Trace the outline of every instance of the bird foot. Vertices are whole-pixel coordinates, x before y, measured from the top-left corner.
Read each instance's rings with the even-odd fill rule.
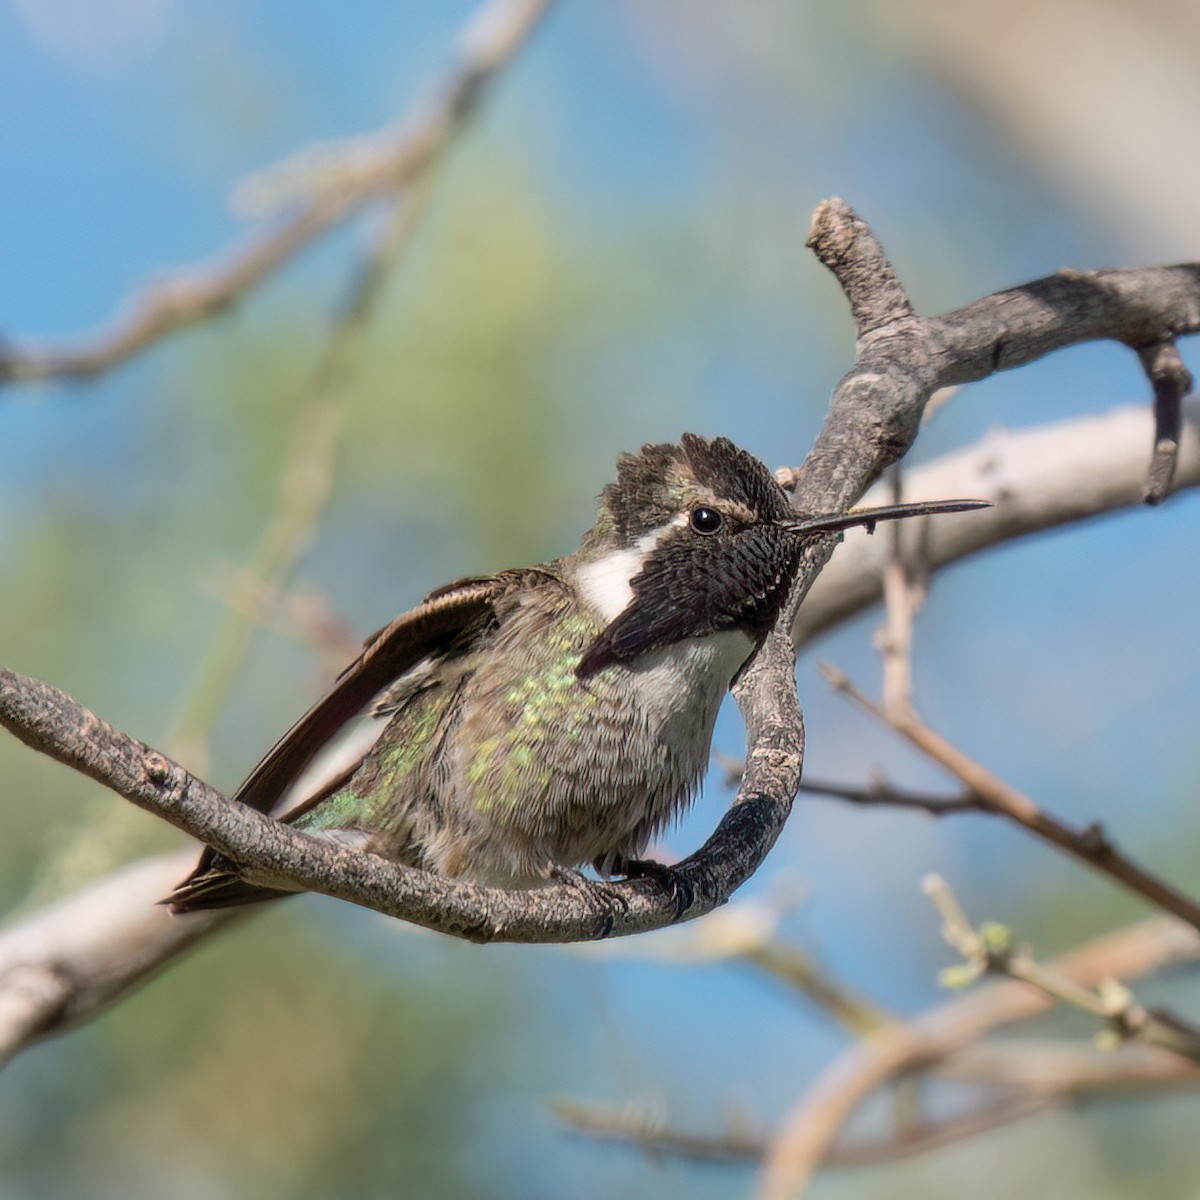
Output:
[[[668,893],[675,903],[675,918],[677,922],[693,905],[695,898],[693,887],[684,875],[674,867],[652,860],[630,859],[621,861],[617,869],[626,879],[648,878],[653,880]]]
[[[553,867],[549,877],[555,882],[569,887],[577,891],[602,910],[602,923],[600,932],[596,936],[596,940],[603,940],[611,935],[617,917],[627,916],[629,911],[628,903],[606,883],[590,879],[577,870],[563,867]]]

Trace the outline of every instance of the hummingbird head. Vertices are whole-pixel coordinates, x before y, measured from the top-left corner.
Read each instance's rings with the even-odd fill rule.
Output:
[[[679,444],[644,445],[640,453],[619,456],[617,480],[601,493],[599,518],[581,546],[576,580],[583,597],[609,622],[576,668],[582,678],[604,667],[683,640],[739,629],[755,641],[762,638],[778,615],[800,563],[803,548],[815,537],[883,519],[987,506],[983,501],[930,502],[807,517],[795,512],[786,494],[763,463],[725,438],[708,439],[684,433]]]

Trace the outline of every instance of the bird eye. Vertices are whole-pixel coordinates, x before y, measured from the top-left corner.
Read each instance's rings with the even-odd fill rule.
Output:
[[[708,535],[717,532],[723,524],[723,518],[720,512],[712,508],[700,506],[692,510],[690,520],[691,527],[698,533]]]

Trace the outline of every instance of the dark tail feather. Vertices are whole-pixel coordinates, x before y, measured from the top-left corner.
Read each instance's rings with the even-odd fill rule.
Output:
[[[169,895],[158,903],[168,906],[174,914],[200,910],[233,907],[293,896],[296,892],[256,886],[244,880],[235,873],[219,869],[209,869],[189,877],[180,883]]]

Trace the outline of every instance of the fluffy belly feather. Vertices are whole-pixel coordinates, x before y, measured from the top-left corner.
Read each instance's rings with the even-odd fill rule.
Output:
[[[488,718],[497,715],[482,696],[459,732],[461,751],[444,807],[464,816],[463,824],[430,847],[438,869],[454,875],[460,862],[478,877],[483,862],[489,883],[526,884],[545,878],[552,867],[595,863],[606,870],[639,855],[692,797],[707,766],[714,720],[730,681],[751,652],[753,643],[745,634],[733,631],[679,643],[649,654],[634,665],[611,668],[586,681],[549,673],[531,689],[535,695],[502,734],[487,733]],[[504,693],[508,701],[520,700],[524,682]]]

